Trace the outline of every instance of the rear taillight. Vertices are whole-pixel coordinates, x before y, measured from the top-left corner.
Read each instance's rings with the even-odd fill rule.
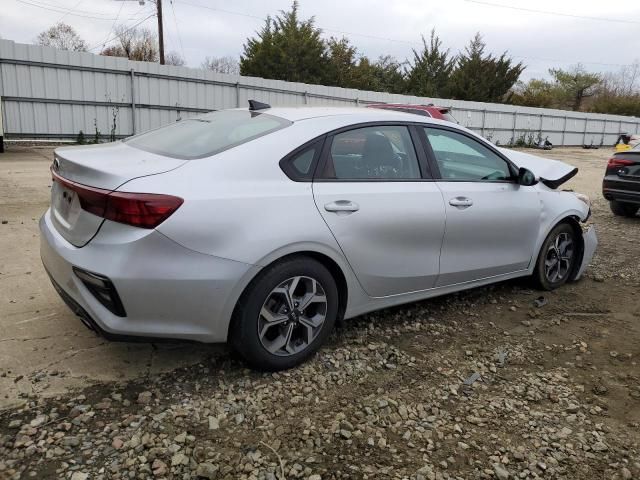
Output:
[[[620,158],[613,157],[609,159],[608,163],[608,167],[621,167],[633,165],[635,162],[631,160]]]
[[[159,194],[118,192],[87,186],[65,179],[52,170],[52,180],[77,194],[82,209],[97,216],[113,221],[137,227],[150,229],[156,227],[176,211],[183,204],[183,199],[175,196]]]
[[[183,199],[175,196],[156,194],[113,192],[108,195],[107,207],[104,216],[105,218],[113,221],[143,228],[154,228],[164,221],[178,209],[183,204]]]

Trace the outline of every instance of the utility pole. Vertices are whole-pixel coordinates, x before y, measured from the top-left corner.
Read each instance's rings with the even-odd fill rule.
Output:
[[[162,4],[162,0],[156,0],[157,12],[158,28],[159,50],[160,64],[163,65],[165,64],[164,46],[163,29]]]

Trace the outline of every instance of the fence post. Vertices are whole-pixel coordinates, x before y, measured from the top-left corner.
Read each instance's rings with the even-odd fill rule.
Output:
[[[131,99],[132,121],[132,135],[135,135],[137,133],[136,122],[136,112],[135,89],[135,73],[134,69],[130,69],[130,89]]]
[[[513,115],[513,123],[512,140],[511,142],[514,146],[516,143],[516,136],[517,116],[518,111],[515,111]]]
[[[355,102],[356,106],[359,106],[360,103],[359,98],[355,98]]]
[[[588,123],[588,118],[585,118],[585,124],[583,133],[583,137],[582,144],[585,145],[586,143],[586,138]]]
[[[236,107],[239,108],[240,108],[240,83],[238,82],[235,83],[236,95]]]
[[[539,139],[542,140],[543,126],[543,114],[540,114],[539,116],[540,120],[539,125]]]
[[[564,146],[565,144],[565,135],[567,127],[568,115],[565,115],[564,117],[564,121],[562,129],[561,140],[561,146]]]
[[[604,145],[604,141],[606,134],[606,129],[607,121],[608,120],[604,119],[603,124],[602,137],[601,141],[601,145]]]
[[[482,112],[482,119],[481,132],[481,136],[484,137],[485,135],[485,129],[486,113],[486,109],[483,109]]]
[[[305,105],[308,104],[308,92],[306,91],[305,90],[303,95],[304,97],[304,103]]]

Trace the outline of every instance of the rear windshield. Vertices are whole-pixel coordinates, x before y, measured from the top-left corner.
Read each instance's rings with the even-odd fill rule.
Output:
[[[290,125],[290,121],[263,113],[243,110],[225,110],[213,112],[193,118],[184,120],[130,138],[124,141],[130,146],[161,155],[183,159],[194,159],[207,157],[247,142]]]

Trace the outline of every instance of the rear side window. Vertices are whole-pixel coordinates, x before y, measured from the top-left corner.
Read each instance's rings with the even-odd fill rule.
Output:
[[[188,119],[139,135],[130,138],[124,141],[130,146],[161,155],[190,160],[210,156],[233,147],[240,145],[290,125],[292,123],[284,119],[263,113],[240,110],[227,110],[214,112],[194,118]]]
[[[323,139],[297,149],[280,161],[280,166],[287,176],[293,180],[298,181],[308,181],[312,180],[315,164],[323,144]]]
[[[409,131],[406,126],[376,126],[356,129],[337,134],[333,138],[325,169],[324,178],[342,180],[409,180],[421,178],[418,162]]]

